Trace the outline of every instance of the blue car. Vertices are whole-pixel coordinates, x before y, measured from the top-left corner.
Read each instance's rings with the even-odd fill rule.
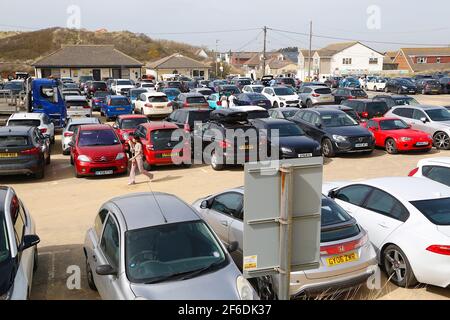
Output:
[[[166,88],[161,90],[161,92],[163,92],[168,97],[169,101],[172,101],[181,94],[181,91],[175,88]]]
[[[220,95],[217,93],[213,93],[215,94],[210,95],[207,99],[210,109],[216,110],[222,108],[220,99]]]
[[[130,99],[127,97],[119,95],[111,95],[106,98],[105,102],[101,108],[101,115],[106,117],[107,121],[109,121],[114,118],[116,118],[121,115],[132,114],[132,107]]]
[[[350,78],[345,78],[340,81],[339,83],[339,87],[342,88],[361,88],[360,83],[358,79],[349,77]]]

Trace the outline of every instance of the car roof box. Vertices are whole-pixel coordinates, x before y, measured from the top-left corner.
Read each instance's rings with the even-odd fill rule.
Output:
[[[229,110],[230,109],[219,109],[221,110],[216,110],[210,113],[210,119],[214,121],[231,123],[236,122],[244,122],[248,121],[248,114],[245,112]]]

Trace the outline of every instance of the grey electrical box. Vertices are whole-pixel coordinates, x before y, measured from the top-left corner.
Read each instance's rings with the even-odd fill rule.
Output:
[[[276,161],[269,164],[265,163],[250,163],[245,165],[244,238],[243,254],[244,258],[244,275],[248,278],[279,274],[280,267],[284,249],[280,243],[283,221],[281,217],[282,208],[289,208],[289,215],[292,219],[290,236],[291,250],[289,254],[291,258],[290,265],[291,272],[314,269],[319,267],[320,252],[321,206],[323,174],[323,157]],[[289,182],[290,194],[288,198],[282,197],[283,189],[286,185],[286,176],[282,174],[282,168],[289,168]],[[287,199],[290,204],[282,204],[283,199]]]

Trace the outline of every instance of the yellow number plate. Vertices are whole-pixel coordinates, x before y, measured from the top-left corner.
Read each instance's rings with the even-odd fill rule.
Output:
[[[0,153],[0,158],[16,158],[18,157],[18,153]]]
[[[238,149],[243,150],[253,150],[254,148],[254,146],[252,145],[245,145],[247,146],[242,146]]]
[[[176,153],[164,153],[163,155],[162,153],[162,157],[166,158],[173,157],[175,157],[179,155]]]
[[[352,253],[346,254],[344,255],[336,256],[329,258],[327,258],[327,263],[329,267],[337,265],[351,262],[359,260],[359,258],[358,253],[354,252]]]

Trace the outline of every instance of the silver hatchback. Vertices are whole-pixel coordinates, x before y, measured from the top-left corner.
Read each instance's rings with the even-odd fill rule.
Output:
[[[309,108],[318,105],[334,104],[334,97],[330,88],[321,86],[306,86],[301,89],[299,94],[301,106]]]
[[[313,296],[323,294],[327,295],[340,291],[344,291],[363,283],[375,273],[377,264],[375,251],[368,239],[367,234],[348,213],[329,198],[322,197],[322,222],[320,268],[314,270],[291,273],[291,297],[296,298],[302,296]],[[239,249],[232,254],[238,266],[242,266],[243,230],[243,210],[244,188],[237,188],[196,201],[193,205],[200,213],[204,220],[214,229],[225,245],[238,241]],[[257,289],[262,299],[272,299],[276,290],[276,282],[269,278],[262,281],[257,281]]]
[[[228,252],[237,249],[237,243],[232,243],[226,248],[219,240],[215,234],[191,207],[173,195],[158,193],[141,193],[114,198],[102,206],[96,218],[93,228],[89,229],[85,239],[84,250],[89,287],[97,289],[101,297],[108,300],[148,300],[249,300],[258,298],[256,293],[233,262]]]

